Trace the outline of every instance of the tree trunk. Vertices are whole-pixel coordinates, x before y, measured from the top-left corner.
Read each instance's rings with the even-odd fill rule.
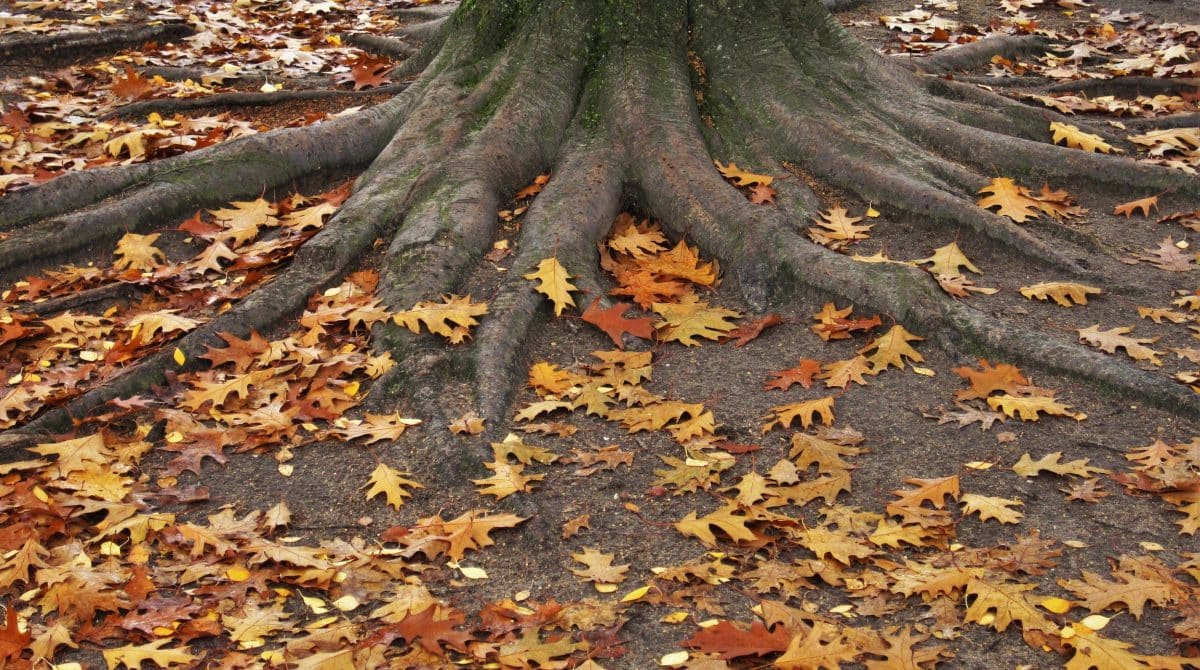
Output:
[[[385,246],[381,296],[396,310],[456,290],[490,247],[502,199],[546,169],[556,175],[526,216],[515,261],[472,345],[453,351],[396,327],[383,327],[375,340],[401,362],[372,395],[379,407],[407,396],[428,421],[438,422],[440,384],[466,383],[483,415],[502,417],[521,372],[521,341],[543,312],[522,276],[549,254],[581,273],[579,287],[603,296],[595,248],[620,209],[633,205],[677,235],[686,233],[727,268],[726,285],[753,307],[767,307],[809,293],[890,314],[911,330],[954,350],[1003,358],[1074,376],[1195,417],[1200,405],[1192,391],[1069,343],[1022,331],[944,295],[926,272],[902,263],[864,264],[808,242],[801,229],[820,208],[820,199],[798,178],[782,184],[779,207],[752,206],[715,171],[712,158],[783,172],[785,164],[833,186],[1020,254],[1070,277],[1119,284],[1119,264],[1096,257],[1085,236],[1066,231],[1053,245],[973,203],[974,193],[996,172],[1032,183],[1068,178],[1098,183],[1115,192],[1200,194],[1196,177],[1111,156],[1065,149],[1045,143],[1047,122],[1060,117],[951,81],[917,75],[883,59],[849,36],[817,0],[513,0],[468,2],[452,16],[424,24],[405,38],[427,40],[402,67],[419,78],[395,98],[358,115],[300,129],[279,130],[153,163],[75,173],[0,200],[0,273],[10,278],[65,259],[79,259],[127,231],[144,232],[168,219],[314,178],[361,169],[353,194],[323,231],[306,244],[286,271],[231,310],[177,342],[192,366],[221,332],[244,336],[298,313],[309,295],[338,281],[381,240]],[[135,394],[162,380],[171,355],[165,351],[22,428],[26,436],[58,430],[110,399]]]

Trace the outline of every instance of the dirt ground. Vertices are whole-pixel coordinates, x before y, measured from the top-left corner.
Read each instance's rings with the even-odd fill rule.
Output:
[[[825,394],[817,389],[763,390],[770,373],[809,358],[827,361],[852,357],[864,339],[825,343],[808,329],[825,300],[814,295],[777,308],[785,322],[742,348],[710,343],[692,349],[673,344],[656,348],[649,390],[711,409],[729,441],[759,445],[759,450],[742,454],[713,490],[681,495],[654,490],[661,457],[682,457],[681,448],[662,432],[628,434],[617,425],[576,413],[565,420],[581,429],[569,438],[530,436],[529,441],[564,456],[575,448],[618,445],[634,454],[633,465],[580,478],[572,465],[559,463],[533,468],[545,477],[533,493],[520,493],[494,504],[466,481],[487,471],[465,473],[459,490],[420,489],[399,512],[364,496],[362,487],[379,461],[410,471],[419,482],[432,465],[423,461],[422,438],[445,426],[423,425],[394,443],[350,448],[342,444],[306,448],[295,454],[293,475],[284,478],[271,455],[234,455],[226,466],[206,465],[200,478],[184,474],[180,484],[202,483],[212,500],[175,510],[188,519],[200,519],[222,505],[232,505],[240,514],[286,502],[293,512],[290,533],[311,544],[330,537],[375,539],[381,530],[439,513],[447,518],[476,507],[530,516],[519,528],[493,533],[497,546],[470,555],[463,563],[486,569],[488,580],[461,580],[450,570],[427,573],[429,589],[466,612],[528,590],[533,600],[615,599],[653,576],[653,569],[705,558],[710,550],[670,526],[689,512],[706,513],[719,506],[720,490],[751,470],[763,473],[787,454],[790,430],[760,431],[769,408]],[[1016,361],[1038,386],[1058,390],[1058,399],[1088,418],[1044,417],[1035,423],[1010,419],[993,427],[941,425],[922,414],[953,406],[954,392],[965,385],[951,368],[977,362],[971,351],[944,351],[928,342],[917,346],[932,376],[893,370],[837,395],[836,426],[860,430],[866,452],[853,459],[853,490],[837,502],[879,513],[906,479],[960,475],[964,492],[1021,499],[1025,518],[1014,526],[964,516],[956,540],[966,547],[990,547],[1038,534],[1063,552],[1056,565],[1039,577],[1039,594],[1064,595],[1055,580],[1080,578],[1081,570],[1107,574],[1115,556],[1152,554],[1172,566],[1199,549],[1196,537],[1179,534],[1180,514],[1158,498],[1127,495],[1114,481],[1101,484],[1111,495],[1093,504],[1067,500],[1068,478],[1046,474],[1027,480],[1010,470],[1023,453],[1037,457],[1060,450],[1065,460],[1088,458],[1092,465],[1119,473],[1129,468],[1124,452],[1160,440],[1178,444],[1200,436],[1198,423],[1066,378],[1039,373],[1035,361]],[[871,205],[880,212],[869,239],[854,248],[864,256],[882,250],[895,259],[921,259],[954,240],[982,271],[975,282],[1000,292],[969,299],[975,307],[1056,339],[1074,340],[1076,328],[1134,326],[1136,337],[1159,338],[1155,348],[1195,346],[1187,326],[1138,319],[1137,306],[1169,307],[1177,292],[1200,288],[1192,273],[1168,273],[1144,263],[1127,266],[1126,286],[1070,309],[1022,298],[1017,287],[1058,279],[1032,261],[1001,253],[966,232],[957,233],[826,188],[820,194],[858,214]],[[1089,213],[1070,226],[1095,238],[1103,252],[1119,258],[1156,246],[1164,236],[1200,244],[1200,236],[1177,225],[1111,215],[1114,205],[1148,194],[1089,191],[1085,184],[1052,183],[1053,188],[1066,188]],[[1028,647],[1015,626],[1003,634],[967,623],[942,642],[954,656],[938,668],[1059,668],[1061,657]],[[684,623],[661,622],[675,607],[636,604],[625,611],[629,619],[620,634],[629,654],[603,663],[607,668],[650,668],[697,630],[693,622],[718,617],[713,611],[693,611]],[[587,362],[591,351],[611,349],[611,341],[576,318],[548,319],[529,345],[528,363],[544,361],[570,368]],[[1177,654],[1169,628],[1177,622],[1170,611],[1150,606],[1141,619],[1115,612],[1104,634],[1134,644],[1140,654]],[[615,594],[601,594],[569,572],[572,553],[594,547],[629,565],[628,579]],[[1185,0],[1095,0],[1093,7],[1141,13],[1151,22],[1200,23],[1200,7]],[[897,35],[877,23],[878,15],[907,11],[909,2],[872,1],[839,16],[855,34],[882,48]],[[754,596],[736,582],[717,587],[712,596],[724,609],[723,619],[750,621]],[[909,624],[928,629],[927,608],[910,605],[879,617],[859,616],[848,623],[884,628]],[[842,604],[859,605],[842,589],[816,588],[791,594],[791,605],[814,604],[823,614]],[[960,10],[938,13],[967,22],[983,23],[1001,10],[992,0],[959,0]],[[483,266],[471,279],[471,294],[487,300],[506,270],[503,263]],[[590,527],[568,541],[559,539],[562,524],[582,514],[590,514]],[[1200,204],[1165,194],[1160,197],[1160,213],[1197,210]],[[1188,371],[1195,365],[1172,354],[1160,368],[1143,364],[1162,376]],[[734,296],[718,289],[710,298],[724,307],[748,313]],[[470,409],[461,395],[449,394],[446,415],[456,416]],[[1030,11],[1051,25],[1072,23],[1055,9]],[[811,522],[819,519],[820,502],[792,512]],[[486,437],[461,437],[462,449],[483,450]],[[1054,227],[1034,222],[1026,227],[1043,237],[1059,234]],[[76,659],[100,666],[99,655],[80,651]],[[517,396],[517,407],[536,399],[530,390]],[[996,464],[985,471],[965,466],[972,461]],[[147,459],[150,472],[171,454]],[[492,426],[490,434],[503,434],[509,427]],[[893,551],[889,558],[900,562],[906,553]]]

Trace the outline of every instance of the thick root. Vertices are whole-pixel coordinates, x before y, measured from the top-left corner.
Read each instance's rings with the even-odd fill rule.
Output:
[[[997,55],[1010,59],[1043,53],[1050,47],[1049,42],[1040,36],[1032,35],[998,35],[989,37],[961,46],[944,49],[927,56],[909,57],[898,62],[917,71],[933,74],[946,74],[951,72],[968,70],[987,64]]]

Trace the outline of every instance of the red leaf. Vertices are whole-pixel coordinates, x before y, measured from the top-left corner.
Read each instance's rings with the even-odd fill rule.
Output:
[[[720,342],[725,343],[736,340],[735,347],[741,347],[760,336],[762,332],[768,328],[782,324],[783,320],[779,314],[772,313],[746,323],[731,331],[725,336],[721,338]]]
[[[791,385],[799,383],[803,388],[808,389],[812,387],[814,376],[822,372],[822,364],[818,361],[811,359],[802,359],[798,365],[792,368],[770,373],[775,379],[767,381],[763,390],[777,389],[785,392]]]
[[[618,348],[624,349],[622,337],[625,332],[641,338],[650,338],[654,331],[652,317],[646,317],[627,319],[622,315],[633,306],[622,302],[614,303],[611,307],[602,310],[598,308],[599,299],[595,298],[582,315],[583,320],[596,326],[605,332],[614,342]]]
[[[6,628],[0,628],[0,660],[17,660],[23,652],[27,648],[32,637],[30,632],[21,633],[19,629],[16,610],[16,604],[13,600],[7,603]]]
[[[721,659],[727,660],[744,656],[760,656],[786,651],[793,636],[784,626],[778,626],[775,631],[769,630],[762,622],[754,621],[747,630],[736,627],[728,621],[721,621],[715,625],[701,630],[685,641],[682,645],[708,653],[717,653]]]

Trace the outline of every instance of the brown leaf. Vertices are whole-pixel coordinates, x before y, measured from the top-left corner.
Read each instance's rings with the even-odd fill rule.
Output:
[[[702,629],[683,642],[683,646],[706,653],[716,654],[722,659],[726,660],[748,656],[761,656],[786,651],[793,635],[782,625],[769,629],[759,621],[753,621],[748,628],[739,627],[724,619],[716,624]]]
[[[768,380],[763,390],[777,389],[784,392],[794,384],[800,384],[803,388],[808,389],[812,387],[814,376],[821,372],[822,364],[818,361],[811,359],[802,359],[796,367],[770,373],[774,379]]]
[[[1152,209],[1157,209],[1158,201],[1158,196],[1156,195],[1119,204],[1114,207],[1113,215],[1123,215],[1129,218],[1138,209],[1142,210],[1142,216],[1149,217]]]

